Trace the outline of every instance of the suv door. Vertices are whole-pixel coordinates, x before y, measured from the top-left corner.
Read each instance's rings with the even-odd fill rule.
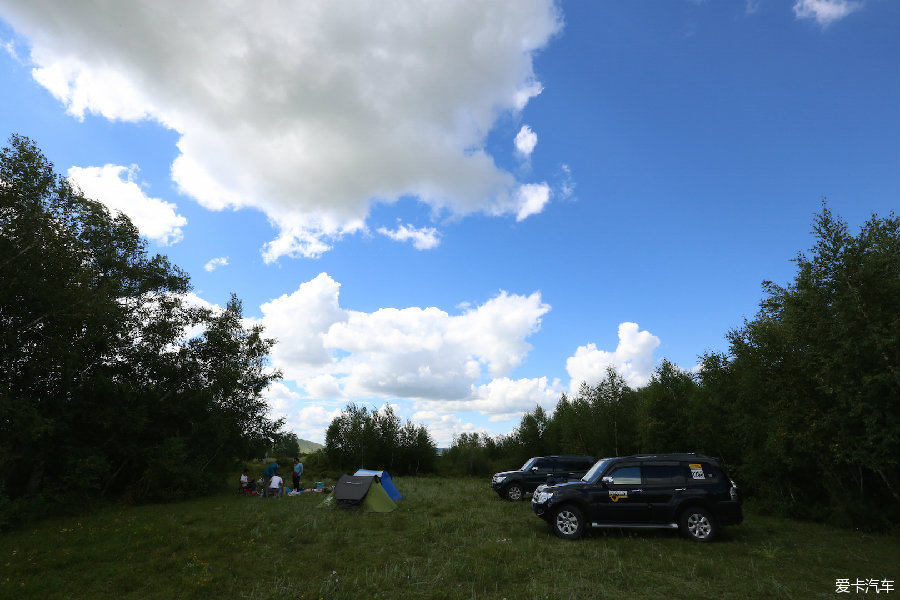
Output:
[[[534,491],[540,485],[546,482],[548,475],[554,473],[555,463],[553,459],[544,457],[538,459],[523,475],[527,491]]]
[[[643,495],[648,505],[651,522],[655,524],[672,523],[678,522],[675,511],[679,498],[684,495],[687,485],[687,470],[684,464],[673,462],[661,462],[645,463],[642,468],[643,488]]]
[[[647,523],[649,516],[649,507],[643,495],[641,469],[639,464],[626,465],[616,464],[602,477],[600,485],[592,491],[591,504],[594,513],[592,517],[595,522],[604,524],[611,523]]]

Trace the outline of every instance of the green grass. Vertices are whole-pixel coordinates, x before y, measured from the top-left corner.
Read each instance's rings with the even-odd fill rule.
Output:
[[[404,495],[396,511],[384,515],[318,508],[320,493],[276,499],[224,495],[167,505],[125,507],[78,518],[52,519],[0,536],[0,598],[150,598],[231,598],[338,599],[365,598],[529,599],[600,598],[654,599],[747,598],[834,598],[836,579],[889,579],[900,589],[900,542],[895,537],[874,535],[749,514],[743,525],[727,529],[718,543],[692,543],[669,531],[595,530],[577,543],[556,539],[544,522],[532,515],[528,502],[513,504],[499,500],[483,479],[398,478],[394,481]],[[896,589],[884,597],[900,596]]]

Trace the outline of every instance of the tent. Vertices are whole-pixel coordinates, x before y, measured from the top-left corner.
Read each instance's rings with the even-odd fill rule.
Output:
[[[335,504],[343,508],[358,508],[368,512],[390,512],[396,508],[396,504],[389,496],[376,477],[371,475],[365,476],[358,476],[342,475],[335,486],[331,495],[324,500],[321,506],[331,506]]]
[[[393,483],[388,471],[378,471],[372,470],[360,469],[353,475],[358,476],[373,476],[377,477],[388,496],[394,501],[401,500],[402,496]]]

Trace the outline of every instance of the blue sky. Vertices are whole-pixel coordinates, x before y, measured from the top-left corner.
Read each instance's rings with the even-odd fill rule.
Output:
[[[900,3],[889,0],[798,0],[607,2],[297,2],[289,6],[210,2],[1,0],[0,10],[0,133],[28,135],[87,195],[131,216],[155,252],[163,252],[193,277],[192,302],[224,307],[232,291],[243,300],[245,316],[278,340],[271,360],[286,376],[267,393],[273,411],[303,438],[321,442],[329,420],[350,401],[376,409],[389,402],[402,418],[426,424],[441,446],[463,431],[509,432],[537,403],[551,410],[559,396],[615,367],[634,386],[644,385],[662,358],[691,370],[705,351],[726,351],[725,334],[756,313],[763,279],[787,284],[794,274],[793,257],[813,244],[809,229],[823,198],[854,230],[873,213],[885,215],[900,206]]]

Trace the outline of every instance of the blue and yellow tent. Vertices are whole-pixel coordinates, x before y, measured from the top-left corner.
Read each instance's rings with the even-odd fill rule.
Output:
[[[402,498],[402,496],[393,483],[388,471],[377,471],[373,470],[359,469],[353,476],[372,476],[377,477],[382,487],[391,499],[396,502]]]

